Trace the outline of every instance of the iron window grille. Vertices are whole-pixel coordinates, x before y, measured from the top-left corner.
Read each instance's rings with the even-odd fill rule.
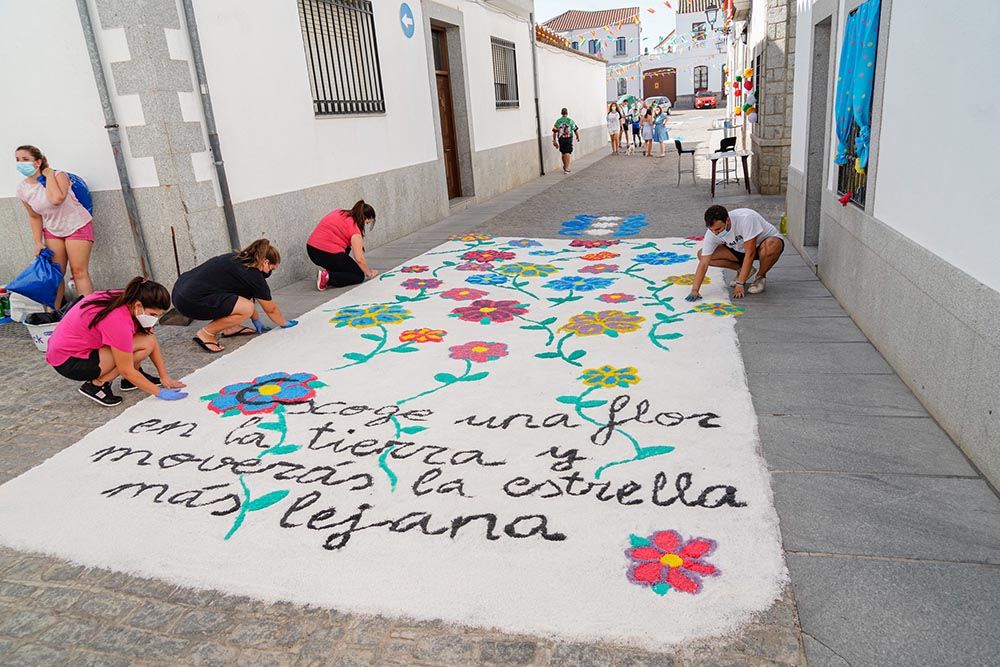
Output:
[[[616,56],[626,55],[626,37],[618,37],[616,40]]]
[[[693,72],[694,84],[694,89],[695,93],[708,89],[708,70],[707,66],[701,65],[695,67]]]
[[[519,108],[515,43],[491,36],[492,48],[494,82],[496,102],[496,108]]]
[[[364,114],[385,113],[385,106],[372,5],[371,0],[297,0],[314,109],[316,116],[348,114]]]
[[[579,50],[580,45],[578,41],[573,41],[571,45],[572,49],[575,50]]]
[[[598,54],[601,50],[601,41],[596,39],[590,39],[589,42],[589,46],[588,50],[590,54],[594,55]]]
[[[627,81],[623,78],[619,78],[617,82],[617,95],[622,96],[627,94]]]
[[[859,126],[852,119],[852,124],[846,152],[846,164],[838,165],[837,188],[838,195],[851,193],[850,201],[863,209],[866,201],[866,192],[867,172],[859,174],[855,168],[856,160],[855,141],[860,131]]]

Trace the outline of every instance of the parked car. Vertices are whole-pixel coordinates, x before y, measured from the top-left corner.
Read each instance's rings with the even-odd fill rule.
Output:
[[[706,90],[702,90],[695,93],[694,98],[694,105],[696,109],[713,108],[717,108],[717,99],[714,93]]]
[[[646,98],[645,102],[647,107],[660,106],[664,108],[664,111],[668,116],[671,112],[672,105],[669,98],[665,96],[653,96]]]

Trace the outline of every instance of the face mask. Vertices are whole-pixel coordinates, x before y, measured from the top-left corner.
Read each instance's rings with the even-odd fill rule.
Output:
[[[269,278],[272,275],[273,271],[273,270],[269,271],[263,271],[261,272],[265,279]]]
[[[135,316],[141,327],[145,329],[149,329],[155,326],[158,322],[160,318],[159,317],[143,313]]]
[[[715,234],[719,239],[725,239],[728,235],[730,230],[728,228],[724,228],[722,231]]]
[[[32,175],[36,173],[36,168],[32,162],[17,162],[16,167],[17,171],[22,175],[27,177]]]

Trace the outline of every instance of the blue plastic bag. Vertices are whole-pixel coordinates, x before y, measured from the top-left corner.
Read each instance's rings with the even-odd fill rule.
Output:
[[[77,199],[88,211],[93,216],[93,205],[92,196],[88,186],[82,177],[69,172],[65,172],[71,182],[71,189]],[[38,182],[44,187],[46,186],[46,177],[40,174],[37,178]]]
[[[60,265],[53,261],[54,254],[50,248],[43,248],[34,261],[12,281],[5,286],[8,291],[17,293],[44,305],[54,308],[56,294],[59,286],[63,279],[63,273]]]

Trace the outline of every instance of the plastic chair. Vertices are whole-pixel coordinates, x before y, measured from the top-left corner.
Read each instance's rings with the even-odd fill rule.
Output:
[[[732,158],[735,162],[733,169],[735,176],[735,181],[738,185],[740,181],[738,171],[738,157],[735,153],[735,149],[737,142],[737,137],[730,137],[721,139],[718,151],[720,153],[733,153],[733,155],[722,157],[724,174],[724,183],[729,183],[729,169],[728,160]]]
[[[684,149],[681,140],[675,140],[675,145],[678,155],[678,172],[677,185],[680,186],[681,174],[690,171],[692,178],[692,183],[696,185],[695,174],[695,149]],[[682,156],[689,153],[692,157],[691,170],[682,170]]]

